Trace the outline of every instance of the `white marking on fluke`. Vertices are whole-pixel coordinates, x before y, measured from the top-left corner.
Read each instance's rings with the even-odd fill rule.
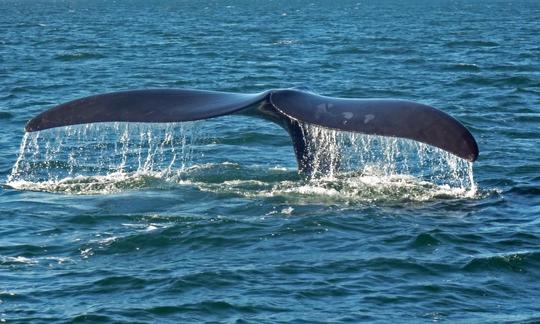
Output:
[[[367,114],[366,116],[365,114],[364,123],[364,124],[368,124],[371,121],[375,119],[375,115],[371,114]]]
[[[342,114],[344,118],[348,120],[352,118],[355,115],[351,112],[345,112]]]

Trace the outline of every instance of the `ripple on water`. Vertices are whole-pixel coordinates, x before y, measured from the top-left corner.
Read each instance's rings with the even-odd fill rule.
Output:
[[[101,59],[107,57],[104,55],[99,53],[87,52],[66,52],[68,53],[57,54],[55,57],[56,60],[66,62],[79,61],[90,60],[94,60]]]
[[[460,47],[469,49],[470,48],[486,48],[495,47],[499,46],[499,43],[493,41],[483,40],[457,40],[455,41],[451,41],[446,43],[445,45],[450,48],[458,48]]]
[[[0,111],[0,119],[6,120],[4,119],[10,119],[14,117],[14,115],[13,114],[8,112]]]

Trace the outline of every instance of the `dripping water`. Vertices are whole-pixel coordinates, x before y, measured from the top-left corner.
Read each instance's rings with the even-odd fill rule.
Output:
[[[171,179],[190,166],[193,159],[194,150],[201,139],[196,122],[157,124],[108,123],[80,125],[51,129],[39,132],[24,134],[18,157],[7,180],[7,184],[15,188],[45,190],[51,189],[58,184],[65,184],[64,188],[69,187],[68,192],[84,189],[81,185],[91,183],[95,187],[99,182],[99,188],[107,192],[108,186],[127,179],[134,180],[134,186],[149,178]]]
[[[473,164],[438,148],[419,142],[406,139],[354,133],[330,129],[310,124],[301,124],[303,134],[306,139],[308,152],[312,158],[312,167],[311,180],[320,186],[340,184],[346,184],[347,188],[355,192],[365,189],[373,189],[372,185],[378,189],[398,189],[415,191],[419,186],[432,191],[449,191],[471,197],[476,194],[477,190],[473,174]]]
[[[246,196],[304,195],[325,196],[336,196],[359,200],[397,199],[423,200],[441,196],[474,196],[476,192],[472,164],[439,149],[410,140],[360,134],[334,130],[308,124],[301,125],[312,159],[312,174],[306,178],[288,177],[275,177],[275,171],[270,172],[270,176],[259,174],[265,170],[251,171],[248,166],[239,165],[240,171],[254,176],[247,180],[236,171],[230,173],[230,179],[220,174],[219,181],[199,175],[200,171],[212,174],[218,168],[221,174],[228,172],[231,162],[207,163],[211,156],[231,157],[228,152],[221,154],[215,145],[207,145],[211,130],[200,126],[196,121],[181,123],[159,124],[102,123],[72,126],[25,134],[21,143],[19,155],[6,182],[13,188],[82,194],[115,192],[133,188],[154,187],[158,178],[159,183],[179,184],[190,182],[202,190],[217,192],[225,191]],[[204,155],[205,150],[214,150],[208,156]],[[268,166],[269,171],[275,166]]]

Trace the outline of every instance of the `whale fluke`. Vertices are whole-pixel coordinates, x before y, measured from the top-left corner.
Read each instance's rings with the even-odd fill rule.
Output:
[[[376,135],[411,139],[437,147],[469,161],[475,161],[478,156],[478,148],[475,139],[465,126],[449,115],[430,106],[410,101],[393,99],[345,99],[320,96],[316,94],[291,90],[283,90],[272,94],[271,102],[274,107],[288,116],[301,121],[333,129]]]
[[[348,99],[327,97],[296,89],[286,89],[270,90],[255,94],[248,94],[195,90],[169,89],[157,89],[153,90],[138,90],[109,93],[82,98],[59,105],[39,114],[26,124],[26,132],[34,132],[56,127],[97,122],[148,122],[153,123],[193,121],[237,113],[259,117],[277,123],[288,131],[292,139],[300,171],[309,171],[310,157],[300,124],[305,123],[318,125],[327,128],[375,135],[405,138],[425,143],[439,148],[471,162],[478,158],[478,146],[472,134],[457,120],[445,113],[430,106],[405,100],[385,99]]]
[[[33,132],[52,128],[71,125],[101,122],[138,122],[157,123],[191,121],[231,114],[257,103],[265,100],[267,93],[253,94],[244,94],[196,90],[166,89],[154,89],[152,90],[139,90],[116,92],[91,96],[74,100],[54,107],[38,115],[29,121],[26,126],[26,132]]]

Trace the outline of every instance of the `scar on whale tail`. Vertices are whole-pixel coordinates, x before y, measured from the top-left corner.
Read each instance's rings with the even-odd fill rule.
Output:
[[[332,129],[376,135],[411,139],[439,148],[471,162],[476,160],[479,153],[477,144],[471,133],[458,121],[444,112],[430,106],[405,100],[387,99],[350,99],[326,97],[295,89],[270,90],[256,94],[248,94],[193,90],[169,89],[158,89],[154,90],[138,90],[109,93],[82,98],[59,105],[39,114],[26,124],[26,132],[34,132],[56,127],[97,122],[141,122],[152,123],[192,121],[233,114],[240,114],[258,117],[276,123],[285,129],[291,136],[300,172],[310,172],[312,157],[300,123],[312,124]]]

